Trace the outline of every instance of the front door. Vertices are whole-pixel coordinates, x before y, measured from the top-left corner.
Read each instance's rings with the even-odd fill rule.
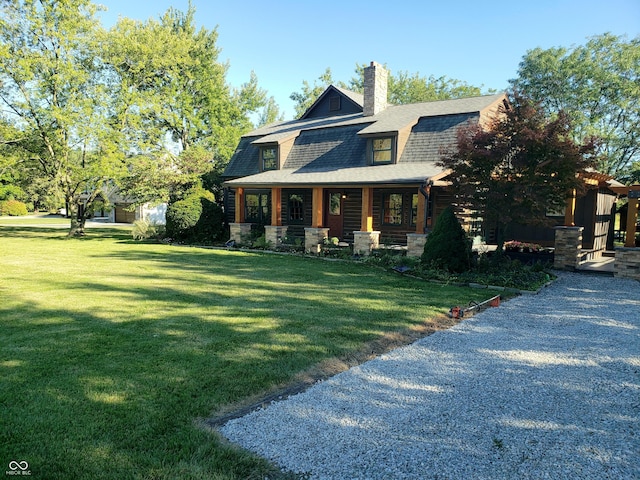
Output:
[[[326,213],[326,225],[329,229],[329,238],[336,237],[341,240],[343,236],[343,222],[344,218],[343,209],[344,203],[342,191],[328,190],[325,201],[326,205],[325,211]]]

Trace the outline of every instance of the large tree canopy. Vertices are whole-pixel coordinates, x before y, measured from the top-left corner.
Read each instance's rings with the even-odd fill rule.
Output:
[[[64,196],[71,218],[71,233],[81,232],[93,201],[103,198],[118,184],[137,202],[168,200],[168,191],[196,182],[193,178],[213,170],[221,171],[231,156],[242,134],[252,128],[250,117],[264,108],[264,118],[277,117],[277,109],[258,86],[255,74],[238,89],[231,88],[225,81],[228,65],[218,61],[217,32],[195,27],[195,10],[190,6],[186,14],[171,8],[158,20],[138,22],[123,18],[107,33],[101,28],[96,16],[97,7],[88,0],[13,0],[0,3],[0,101],[2,108],[0,148],[12,154],[0,163],[1,183],[17,171],[17,163],[40,192],[49,192],[52,186]]]
[[[597,170],[617,176],[622,180],[628,178],[629,168],[633,163],[640,161],[640,84],[640,36],[631,40],[610,34],[604,34],[590,39],[585,45],[568,48],[561,47],[546,49],[537,48],[527,52],[520,64],[517,78],[510,81],[514,87],[541,104],[547,113],[556,114],[562,109],[570,116],[573,126],[573,137],[579,142],[594,135],[600,138],[599,151],[602,155]]]
[[[52,0],[2,2],[0,21],[0,100],[3,105],[5,119],[22,133],[16,144],[22,151],[21,157],[25,168],[33,167],[61,192],[72,211],[71,233],[82,232],[84,217],[76,218],[76,207],[81,203],[90,204],[99,197],[102,187],[114,177],[120,165],[108,152],[101,151],[102,140],[106,129],[104,76],[98,50],[97,33],[100,29],[95,17],[96,7],[87,0],[68,0],[63,2]]]
[[[107,38],[104,56],[116,79],[113,118],[121,136],[120,143],[130,150],[129,173],[121,183],[122,189],[138,202],[169,200],[170,195],[179,198],[179,189],[194,182],[195,178],[210,171],[223,169],[231,156],[241,135],[253,127],[248,116],[267,104],[266,93],[258,87],[255,75],[238,90],[231,89],[225,81],[228,65],[218,62],[217,32],[195,27],[195,11],[192,7],[185,13],[170,8],[159,20],[150,19],[144,23],[122,18],[111,30]],[[197,147],[199,153],[195,155],[187,154],[189,150]],[[208,156],[210,161],[201,161]]]
[[[583,184],[577,174],[593,165],[595,146],[591,141],[581,144],[575,143],[571,136],[571,121],[561,110],[552,121],[546,118],[544,110],[530,100],[518,95],[512,95],[510,107],[504,108],[490,126],[471,125],[460,130],[456,151],[446,152],[439,164],[452,171],[449,178],[462,206],[475,211],[490,225],[495,225],[499,248],[504,244],[506,227],[512,222],[525,223],[544,222],[546,211],[562,209],[571,191],[583,189]]]
[[[477,96],[482,94],[482,87],[471,86],[465,82],[446,77],[422,76],[418,73],[411,74],[401,71],[396,74],[390,74],[388,80],[388,103],[393,104],[405,104]],[[331,70],[327,68],[312,85],[308,81],[304,81],[300,91],[292,93],[290,98],[296,102],[295,108],[296,117],[300,117],[313,103],[322,92],[331,84],[353,91],[362,93],[364,89],[364,71],[366,64],[356,65],[355,76],[348,82],[334,81]]]

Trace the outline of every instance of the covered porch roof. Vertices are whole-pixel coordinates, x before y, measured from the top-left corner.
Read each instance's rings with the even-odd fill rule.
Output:
[[[369,166],[320,170],[309,170],[304,168],[273,170],[224,182],[225,186],[233,187],[256,188],[285,187],[316,186],[320,185],[325,186],[389,185],[410,184],[422,184],[429,180],[435,182],[447,176],[451,172],[438,167],[432,163],[402,163],[400,164]]]

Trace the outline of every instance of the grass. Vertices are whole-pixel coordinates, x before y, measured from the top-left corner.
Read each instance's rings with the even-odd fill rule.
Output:
[[[439,328],[449,307],[489,298],[487,291],[433,284],[385,272],[366,265],[293,256],[237,252],[132,242],[129,230],[92,227],[85,238],[67,239],[66,230],[44,227],[34,228],[3,221],[0,225],[0,329],[0,464],[26,460],[34,478],[69,479],[197,479],[256,479],[288,477],[268,463],[228,443],[205,425],[204,419],[227,413],[299,381],[323,366],[345,363],[399,333]]]

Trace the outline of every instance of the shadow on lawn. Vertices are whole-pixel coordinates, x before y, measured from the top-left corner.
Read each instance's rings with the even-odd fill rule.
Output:
[[[131,477],[131,471],[142,477],[151,477],[159,470],[166,479],[179,473],[173,466],[182,464],[186,468],[229,471],[228,458],[232,456],[238,478],[254,475],[255,463],[194,426],[194,419],[227,412],[231,405],[244,405],[307,377],[300,376],[322,362],[334,372],[388,347],[393,341],[403,343],[407,337],[395,336],[398,331],[424,328],[424,318],[447,310],[466,290],[431,285],[357,264],[326,262],[319,259],[142,244],[127,241],[126,233],[105,229],[105,236],[82,238],[82,245],[116,240],[118,248],[100,249],[84,248],[82,260],[90,267],[49,279],[40,291],[8,290],[0,310],[3,335],[0,341],[1,401],[5,423],[0,436],[0,458],[26,458],[33,471],[61,478]],[[2,228],[3,234],[61,239],[65,238],[61,229]]]

